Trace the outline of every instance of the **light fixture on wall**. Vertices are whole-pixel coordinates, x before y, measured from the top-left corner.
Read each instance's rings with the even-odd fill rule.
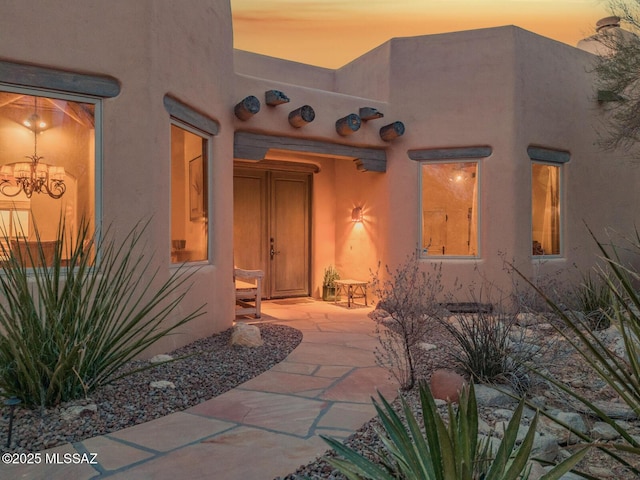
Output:
[[[363,215],[362,208],[360,207],[354,207],[352,211],[352,221],[356,223],[362,223],[363,219]]]
[[[40,161],[45,157],[37,155],[37,142],[38,134],[47,126],[43,119],[38,115],[37,97],[34,97],[34,113],[22,123],[34,133],[34,155],[25,155],[31,162],[19,162],[2,165],[0,169],[0,193],[9,197],[14,197],[23,192],[29,199],[35,193],[45,193],[55,199],[59,199],[66,191],[66,186],[64,182],[65,174],[64,167],[52,166]]]

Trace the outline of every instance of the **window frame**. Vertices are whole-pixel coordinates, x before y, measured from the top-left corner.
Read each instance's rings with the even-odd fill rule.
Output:
[[[529,145],[526,150],[530,160],[529,175],[529,187],[530,191],[529,198],[529,254],[533,260],[544,260],[564,258],[565,254],[565,243],[566,205],[566,192],[565,179],[566,173],[564,165],[570,162],[571,158],[571,153],[567,150],[550,148],[533,145]],[[533,166],[534,163],[558,167],[559,208],[560,212],[559,225],[559,253],[553,254],[533,255],[532,248],[533,242]]]
[[[564,191],[565,193],[564,180],[564,163],[531,159],[529,172],[530,176],[529,186],[530,190],[529,227],[529,235],[530,233],[529,245],[531,245],[531,258],[534,260],[564,258],[564,246],[565,229],[564,225],[565,209]],[[559,206],[558,233],[559,237],[558,242],[558,253],[534,255],[532,249],[534,239],[533,229],[534,231],[533,206],[533,165],[544,165],[558,168],[558,190],[559,188],[558,198]]]
[[[448,157],[443,159],[433,160],[424,160],[418,161],[418,200],[419,204],[418,213],[418,258],[421,260],[439,260],[444,259],[465,260],[476,261],[481,258],[482,244],[482,197],[481,193],[482,185],[482,157]],[[476,164],[476,203],[477,207],[476,220],[476,255],[453,255],[449,254],[437,255],[429,255],[425,253],[423,242],[424,214],[423,191],[423,171],[422,169],[424,165],[446,164],[466,164],[471,163]]]
[[[50,98],[81,103],[89,103],[94,105],[94,160],[93,209],[94,215],[93,219],[94,231],[99,233],[102,229],[103,217],[103,97],[89,94],[64,92],[50,88],[25,85],[8,84],[0,81],[0,91]],[[0,67],[5,63],[0,62]]]
[[[171,220],[172,214],[171,187],[172,183],[171,172],[171,133],[170,136],[169,171],[169,238],[166,244],[168,245],[169,251],[170,266],[174,268],[179,267],[184,264],[186,266],[213,265],[212,219],[213,201],[213,184],[211,172],[212,167],[213,145],[214,134],[202,130],[194,127],[182,120],[170,115],[170,126],[175,126],[187,132],[206,140],[206,149],[204,149],[206,156],[204,167],[204,172],[207,192],[204,218],[207,228],[207,255],[205,259],[182,262],[173,262],[171,259],[171,234],[173,226]]]

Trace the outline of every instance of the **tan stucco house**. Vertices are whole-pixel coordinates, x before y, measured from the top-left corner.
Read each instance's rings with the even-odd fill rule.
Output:
[[[343,277],[367,280],[379,262],[393,266],[416,252],[424,266],[441,262],[446,281],[470,281],[478,272],[507,289],[511,281],[503,272],[503,257],[514,259],[525,272],[586,269],[593,265],[595,249],[584,223],[601,235],[606,227],[627,233],[638,220],[637,168],[624,157],[598,149],[596,127],[603,119],[591,70],[595,55],[512,26],[391,40],[335,71],[234,50],[229,0],[159,0],[61,1],[12,0],[4,3],[0,26],[0,211],[4,221],[30,224],[36,218],[43,238],[54,235],[60,213],[73,225],[86,216],[97,226],[113,225],[124,234],[138,221],[151,218],[147,241],[164,276],[184,262],[200,268],[184,309],[207,302],[207,314],[191,323],[184,335],[171,337],[156,347],[163,351],[231,326],[234,316],[233,266],[264,270],[264,297],[319,296],[325,266],[335,265]],[[25,178],[24,156],[40,157],[37,175],[48,180],[41,192],[20,191],[18,179]]]

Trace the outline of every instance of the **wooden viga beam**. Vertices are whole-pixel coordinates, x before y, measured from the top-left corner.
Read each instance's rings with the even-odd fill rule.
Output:
[[[270,106],[276,106],[284,103],[288,103],[290,100],[282,91],[276,90],[269,90],[265,92],[265,103]]]
[[[399,121],[397,121],[382,127],[379,132],[381,139],[388,142],[392,141],[397,138],[401,136],[405,133],[405,127],[403,123]]]
[[[353,113],[337,120],[335,125],[337,133],[342,136],[346,136],[351,134],[358,130],[361,125],[361,121],[360,117],[356,114]]]
[[[289,123],[295,128],[299,128],[311,122],[315,119],[315,113],[312,107],[308,105],[304,105],[290,112],[288,118]]]
[[[258,98],[252,95],[246,97],[241,101],[235,105],[234,110],[236,117],[243,121],[249,120],[251,117],[260,111],[260,102]]]

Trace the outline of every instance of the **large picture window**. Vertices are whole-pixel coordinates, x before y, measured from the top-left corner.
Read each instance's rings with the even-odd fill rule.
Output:
[[[87,220],[91,229],[95,228],[96,214],[96,123],[99,118],[100,101],[90,97],[64,95],[0,85],[0,229],[3,240],[19,237],[25,242],[35,242],[37,234],[42,242],[56,240],[60,218],[64,219],[67,232],[75,233],[82,218]]]
[[[421,238],[422,256],[478,256],[478,162],[467,161],[446,163],[426,162],[421,164]]]
[[[559,255],[561,246],[560,234],[561,226],[560,217],[561,213],[560,196],[560,166],[556,165],[533,162],[532,167],[532,252],[533,256],[546,255]]]
[[[171,126],[171,257],[172,263],[203,261],[208,260],[208,214],[207,210],[208,198],[208,179],[207,175],[208,155],[208,136],[175,121]]]

